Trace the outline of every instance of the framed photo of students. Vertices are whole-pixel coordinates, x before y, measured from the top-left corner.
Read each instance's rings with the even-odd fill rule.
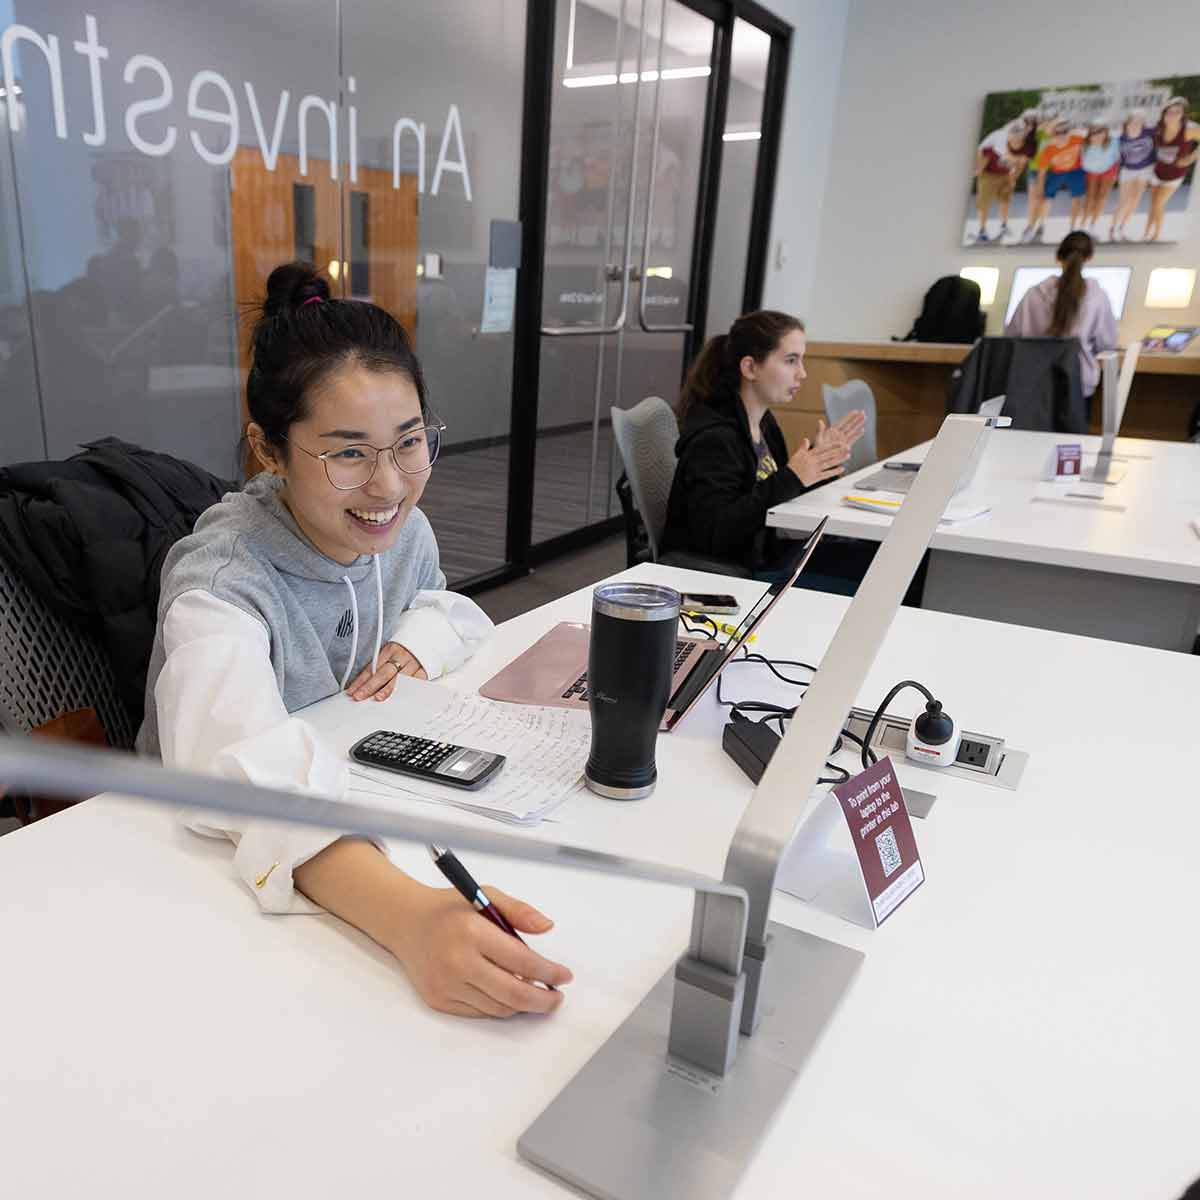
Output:
[[[1134,81],[991,93],[985,97],[979,137],[974,151],[962,237],[964,246],[1056,245],[1068,232],[1081,228],[1101,243],[1179,242],[1188,228],[1200,140],[1200,78],[1199,74]]]

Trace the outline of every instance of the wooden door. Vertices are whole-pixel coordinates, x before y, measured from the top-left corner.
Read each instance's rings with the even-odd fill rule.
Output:
[[[392,314],[415,342],[417,317],[416,294],[419,239],[419,204],[416,176],[400,175],[400,188],[394,188],[390,170],[360,167],[358,182],[346,185],[347,196],[344,246],[348,247],[349,271],[347,290],[356,298],[369,299]],[[366,212],[364,246],[368,286],[361,294],[353,289],[356,256],[360,249],[358,231],[350,227],[356,211],[355,195],[365,198]]]
[[[280,153],[275,171],[267,171],[256,148],[240,147],[231,165],[231,218],[234,283],[239,327],[239,356],[243,381],[250,368],[250,335],[273,268],[297,258],[309,258],[329,277],[331,294],[371,300],[394,315],[415,343],[417,316],[416,292],[419,237],[419,206],[416,176],[402,174],[399,187],[393,187],[390,170],[362,167],[354,184],[329,180],[327,160],[311,159],[309,175],[300,175],[298,157]],[[348,253],[352,244],[365,255],[367,287],[359,294],[352,293],[351,278],[358,275]],[[366,217],[363,230],[351,230],[352,208],[361,213],[364,198]],[[242,389],[242,422],[249,420]],[[257,469],[246,455],[247,475]],[[361,199],[357,206],[351,203],[354,193]],[[297,231],[298,217],[305,227]]]

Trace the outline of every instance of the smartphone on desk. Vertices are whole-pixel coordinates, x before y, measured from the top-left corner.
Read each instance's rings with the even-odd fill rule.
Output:
[[[717,614],[736,614],[739,610],[736,598],[730,594],[704,593],[690,593],[684,592],[682,596],[681,609],[686,612],[695,612]]]

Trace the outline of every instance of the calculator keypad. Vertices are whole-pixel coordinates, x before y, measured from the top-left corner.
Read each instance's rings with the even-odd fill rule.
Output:
[[[381,734],[371,739],[360,748],[360,752],[384,765],[402,765],[408,768],[434,773],[443,762],[457,750],[457,746],[410,735],[394,734]]]

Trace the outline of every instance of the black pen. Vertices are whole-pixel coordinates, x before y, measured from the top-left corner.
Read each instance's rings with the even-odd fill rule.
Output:
[[[516,930],[491,901],[483,890],[457,858],[452,851],[429,843],[427,849],[435,865],[442,874],[473,907],[499,928],[522,944],[526,945]],[[553,985],[536,981],[538,985],[552,991],[557,990]]]
[[[897,461],[893,462],[886,462],[883,464],[886,469],[917,472],[921,467],[922,463],[910,462]]]
[[[426,847],[435,865],[443,875],[472,906],[500,929],[524,944],[516,930],[492,903],[483,890],[457,858],[451,850],[431,844]]]

